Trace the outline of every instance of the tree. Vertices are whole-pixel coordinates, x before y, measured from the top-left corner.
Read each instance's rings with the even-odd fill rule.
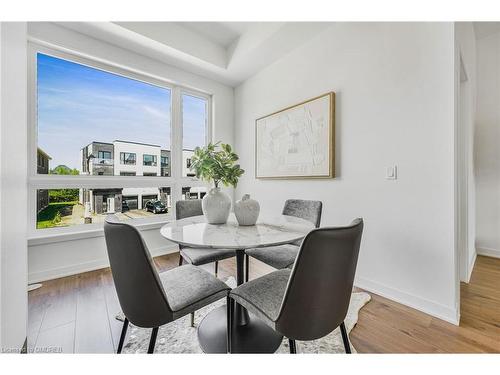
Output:
[[[49,173],[51,174],[64,175],[79,175],[79,171],[76,169],[72,169],[68,167],[65,165],[59,165],[52,169],[51,169]]]
[[[49,200],[51,203],[62,202],[73,202],[79,200],[79,189],[49,189]],[[79,171],[76,169],[72,169],[64,165],[59,165],[49,171],[50,174],[63,175],[79,175]]]
[[[51,203],[60,202],[74,202],[79,200],[79,189],[50,189],[49,192],[49,200]]]

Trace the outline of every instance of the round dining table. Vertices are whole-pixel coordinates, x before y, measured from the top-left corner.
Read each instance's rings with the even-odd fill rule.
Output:
[[[236,281],[239,286],[244,283],[244,268],[245,250],[252,248],[262,248],[292,243],[302,239],[308,232],[314,228],[313,224],[303,219],[285,215],[261,217],[254,226],[239,226],[234,215],[231,214],[226,224],[207,224],[205,216],[196,216],[174,221],[165,225],[161,229],[161,235],[172,242],[185,246],[206,249],[225,249],[236,252]],[[232,331],[232,353],[274,353],[282,342],[282,336],[238,304],[235,304]],[[226,353],[226,339],[227,325],[226,306],[221,306],[208,313],[198,325],[198,338],[200,346],[205,353]]]

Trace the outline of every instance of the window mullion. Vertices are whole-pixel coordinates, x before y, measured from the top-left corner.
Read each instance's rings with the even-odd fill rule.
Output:
[[[178,183],[182,176],[182,129],[182,106],[181,89],[177,87],[174,87],[172,93],[172,124],[171,129],[172,135],[171,158],[172,156],[171,166],[172,176],[175,182],[175,184],[171,192],[172,196],[172,207],[175,207],[176,202],[181,199],[181,187]]]
[[[117,188],[121,187],[125,188],[130,187],[166,187],[171,186],[174,182],[172,177],[161,177],[135,176],[131,177],[121,176],[92,176],[84,175],[76,176],[54,175],[41,175],[28,178],[30,187],[37,189],[81,188]]]

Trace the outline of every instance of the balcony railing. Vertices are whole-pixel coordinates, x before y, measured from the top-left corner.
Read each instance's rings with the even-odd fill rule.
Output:
[[[110,165],[110,166],[114,165],[114,161],[113,159],[95,158],[91,160],[94,165]]]

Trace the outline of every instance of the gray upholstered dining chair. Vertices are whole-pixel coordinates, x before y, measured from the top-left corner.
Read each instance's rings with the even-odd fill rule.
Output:
[[[180,318],[222,298],[228,296],[229,287],[224,283],[203,269],[190,265],[180,267],[158,274],[146,245],[137,229],[131,225],[121,222],[111,214],[106,219],[104,226],[105,237],[112,274],[120,305],[125,316],[117,353],[121,353],[129,322],[139,327],[153,329],[147,353],[153,353],[159,327]]]
[[[270,247],[249,249],[245,251],[246,257],[246,281],[249,281],[249,258],[252,257],[277,269],[290,268],[294,263],[298,253],[300,245],[300,240],[298,243],[275,246]],[[313,223],[317,229],[320,225],[322,212],[322,202],[318,201],[294,199],[288,199],[285,203],[282,213],[284,215],[292,216],[304,219]]]
[[[218,272],[218,261],[233,257],[237,254],[234,250],[222,249],[193,248],[179,245],[179,266],[182,266],[184,260],[193,265],[198,266],[214,262],[215,266],[214,274],[217,278]],[[180,200],[176,202],[176,218],[178,220],[190,217],[203,215],[202,207],[202,203],[200,199],[190,199],[186,200]],[[194,326],[194,311],[191,315],[191,326]]]
[[[353,286],[363,228],[363,219],[356,219],[347,227],[326,227],[312,230],[303,240],[297,258],[292,269],[284,269],[276,271],[241,285],[230,292],[229,297],[265,322],[269,326],[289,339],[290,353],[296,353],[296,340],[308,341],[322,338],[339,327],[347,354],[351,352],[350,346],[344,322],[348,309]],[[228,327],[232,327],[232,316],[229,317]]]

